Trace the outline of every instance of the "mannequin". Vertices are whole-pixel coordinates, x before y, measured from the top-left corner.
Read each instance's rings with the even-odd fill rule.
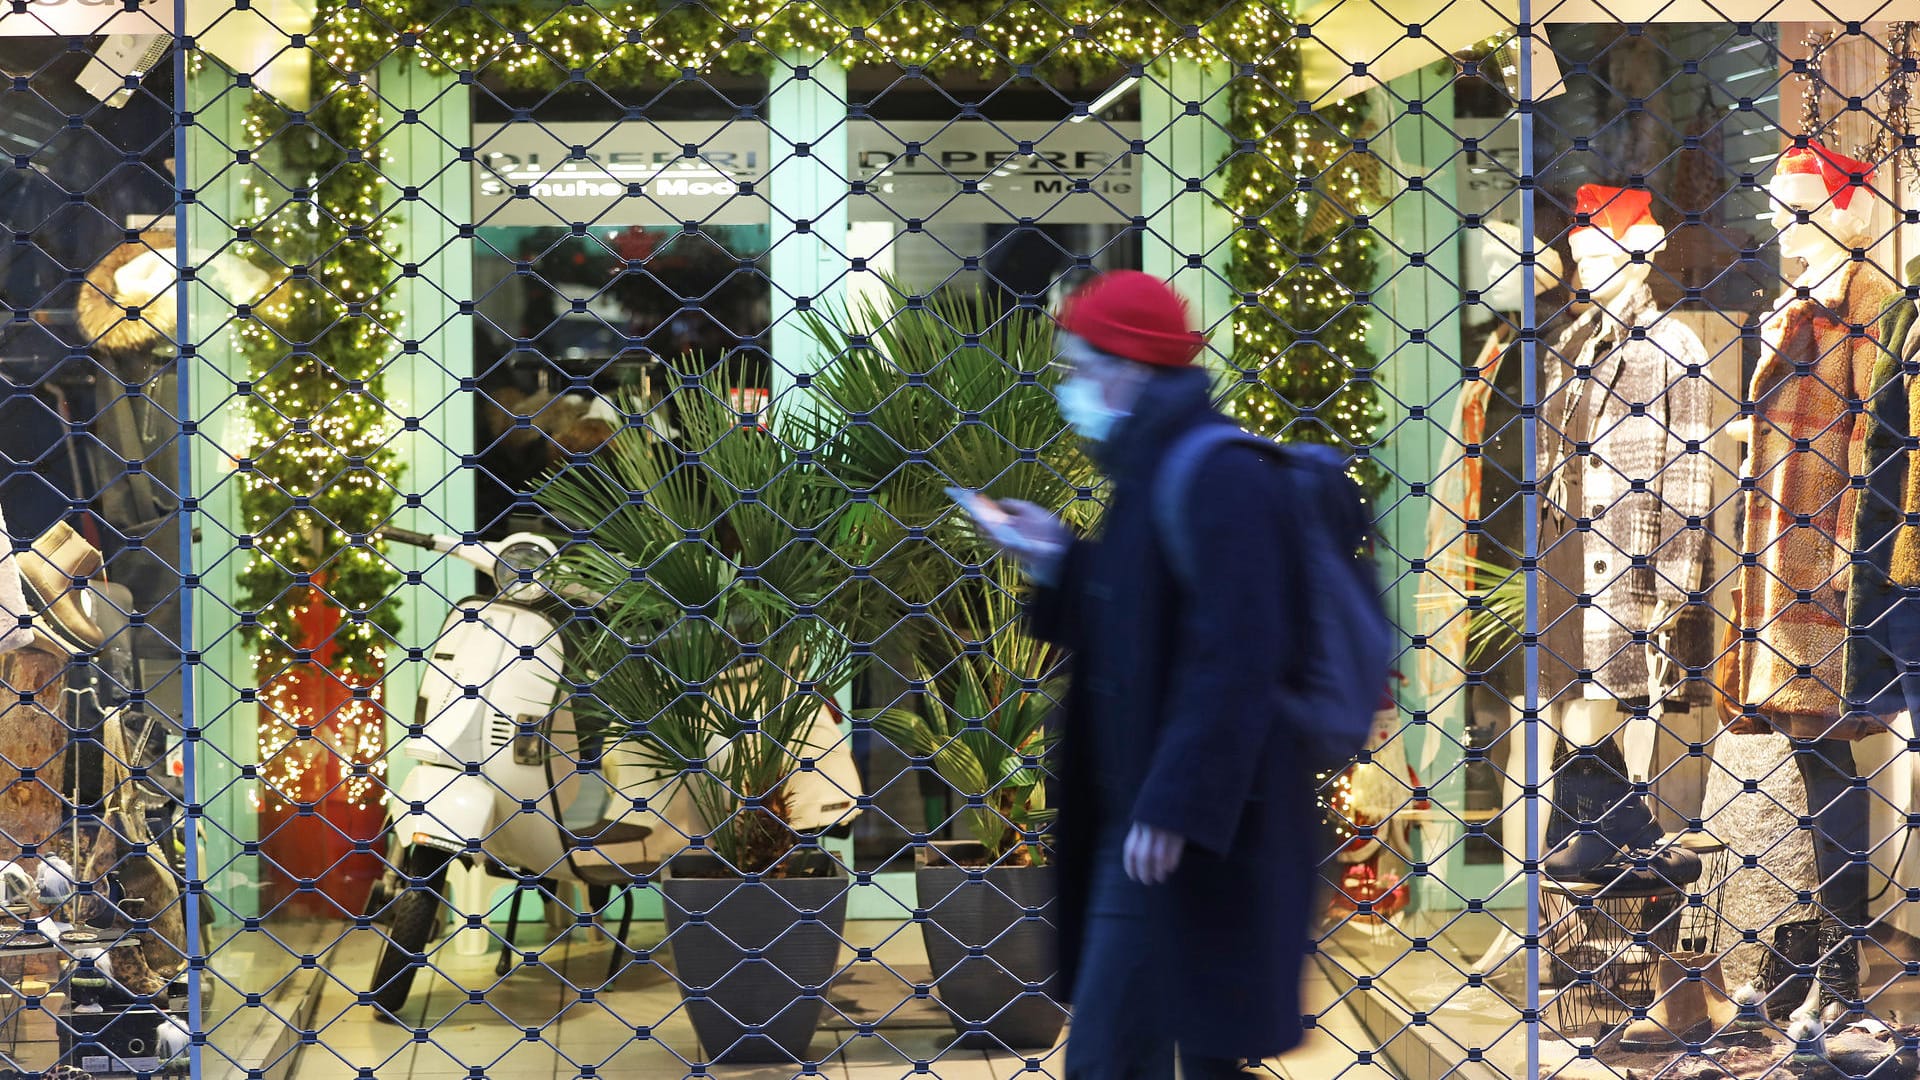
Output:
[[[1799,1030],[1861,1014],[1859,951],[1850,929],[1867,924],[1868,795],[1851,787],[1857,775],[1851,742],[1886,729],[1880,703],[1848,701],[1844,692],[1845,614],[1855,536],[1857,494],[1850,479],[1864,468],[1864,428],[1853,402],[1867,400],[1882,345],[1873,337],[1875,322],[1896,296],[1896,285],[1868,259],[1854,260],[1853,251],[1873,244],[1871,168],[1811,142],[1784,155],[1769,189],[1776,203],[1782,255],[1805,266],[1762,329],[1762,353],[1750,393],[1756,412],[1743,507],[1742,549],[1755,558],[1736,575],[1735,624],[1752,637],[1735,643],[1724,691],[1740,712],[1713,746],[1717,773],[1768,781],[1792,758],[1804,791],[1798,804],[1812,820],[1810,880],[1786,880],[1787,892],[1810,889],[1818,903],[1781,918],[1792,903],[1768,905],[1766,883],[1729,881],[1725,914],[1740,929],[1775,929],[1759,968],[1735,998],[1774,1017],[1788,1012]],[[1728,856],[1779,852],[1786,832],[1797,828],[1797,814],[1722,813],[1709,828],[1727,827]],[[1818,965],[1814,980],[1794,978],[1795,965]],[[1767,868],[1776,877],[1791,869],[1776,859]],[[1709,781],[1709,810],[1716,805],[1715,783]],[[1868,333],[1855,338],[1849,326],[1865,326]],[[1770,736],[1757,745],[1743,735]]]
[[[1569,747],[1580,748],[1556,779],[1555,800],[1560,821],[1548,833],[1601,827],[1603,845],[1587,840],[1587,851],[1571,861],[1565,849],[1550,854],[1550,869],[1595,881],[1593,861],[1659,839],[1649,812],[1626,808],[1632,782],[1649,774],[1659,709],[1669,703],[1690,705],[1705,689],[1682,679],[1686,668],[1705,666],[1711,638],[1698,605],[1687,604],[1708,578],[1708,542],[1703,522],[1712,505],[1711,456],[1688,450],[1708,440],[1711,393],[1705,348],[1689,328],[1656,307],[1646,279],[1667,235],[1652,217],[1650,193],[1588,184],[1578,192],[1579,224],[1569,238],[1581,295],[1593,305],[1553,343],[1560,370],[1542,404],[1542,474],[1546,491],[1541,532],[1542,699],[1548,703],[1547,717]],[[1698,876],[1698,861],[1677,854],[1671,869],[1689,882]],[[1619,763],[1609,743],[1624,725],[1632,755]]]

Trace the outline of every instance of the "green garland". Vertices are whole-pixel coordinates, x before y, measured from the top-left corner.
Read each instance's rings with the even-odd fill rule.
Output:
[[[499,71],[515,87],[553,89],[576,79],[615,84],[715,71],[768,72],[783,52],[826,55],[835,61],[1063,81],[1110,78],[1134,63],[1165,57],[1234,63],[1231,130],[1242,147],[1225,164],[1239,230],[1229,277],[1242,296],[1232,360],[1243,382],[1234,407],[1251,426],[1279,435],[1370,446],[1382,419],[1359,295],[1376,277],[1374,242],[1351,218],[1374,197],[1352,139],[1365,130],[1358,104],[1302,115],[1286,93],[1296,82],[1290,19],[1258,3],[1221,8],[1211,0],[1025,2],[846,0],[590,5],[584,0],[449,3],[414,0],[346,0],[322,11],[315,28],[319,105],[301,126],[260,98],[249,113],[250,132],[264,157],[254,227],[263,266],[309,266],[310,281],[287,277],[239,330],[255,383],[247,402],[255,449],[243,479],[243,506],[258,553],[243,575],[243,605],[257,613],[256,644],[299,641],[293,606],[280,603],[302,574],[324,573],[327,593],[352,616],[339,633],[338,668],[374,674],[399,618],[389,594],[398,577],[374,549],[355,542],[392,512],[396,461],[386,447],[391,420],[379,383],[399,333],[381,298],[398,261],[375,151],[352,162],[347,147],[382,147],[378,102],[361,77],[395,54],[440,71]],[[274,186],[311,187],[307,203]]]
[[[1238,195],[1231,209],[1243,226],[1237,234],[1228,278],[1243,300],[1236,319],[1232,364],[1240,380],[1230,410],[1250,428],[1272,436],[1356,448],[1374,446],[1385,415],[1373,374],[1377,359],[1368,342],[1368,305],[1360,301],[1377,280],[1376,238],[1364,217],[1380,198],[1377,159],[1354,147],[1370,130],[1364,96],[1309,113],[1298,112],[1291,93],[1298,84],[1299,66],[1292,50],[1282,50],[1265,69],[1265,78],[1237,78],[1231,86],[1230,135],[1260,152],[1232,155],[1227,164],[1225,189]],[[1386,470],[1370,459],[1358,470],[1369,489],[1383,488]]]
[[[333,602],[354,616],[340,631],[338,671],[377,675],[380,657],[399,628],[398,607],[391,594],[401,575],[363,539],[392,515],[400,464],[390,440],[396,423],[383,389],[386,363],[401,335],[385,294],[396,265],[389,234],[397,223],[377,196],[376,160],[350,161],[347,147],[380,146],[378,101],[366,90],[338,87],[308,117],[308,126],[289,125],[286,112],[257,94],[248,109],[247,136],[260,167],[242,182],[252,198],[250,257],[272,275],[272,285],[235,329],[253,381],[245,394],[249,457],[240,463],[242,512],[255,554],[242,576],[242,603],[258,617],[249,639],[267,648],[300,639],[297,609],[283,602],[301,584],[298,575],[320,575]]]
[[[1126,0],[963,0],[940,4],[886,0],[773,0],[592,5],[585,0],[448,5],[417,0],[350,0],[315,29],[326,60],[344,73],[367,72],[397,52],[437,71],[498,71],[510,86],[547,91],[577,80],[617,84],[714,71],[782,74],[776,57],[784,52],[827,56],[840,63],[1059,81],[1109,79],[1133,65],[1161,57],[1233,64],[1230,131],[1241,147],[1225,163],[1238,231],[1228,278],[1241,297],[1232,362],[1239,375],[1231,406],[1246,424],[1267,434],[1360,447],[1373,446],[1385,415],[1372,374],[1377,360],[1367,341],[1365,294],[1377,279],[1375,239],[1357,217],[1377,201],[1376,160],[1353,146],[1367,131],[1365,106],[1357,100],[1302,114],[1292,98],[1299,70],[1291,17],[1265,4],[1186,0],[1142,4]],[[1368,465],[1364,477],[1376,487],[1384,474]]]
[[[300,121],[258,93],[248,103],[244,148],[249,169],[241,182],[248,199],[241,252],[269,274],[268,290],[233,322],[239,350],[247,362],[249,384],[235,387],[248,427],[236,465],[247,562],[239,577],[243,635],[251,647],[268,714],[285,722],[261,724],[260,738],[268,788],[285,796],[318,796],[300,783],[305,745],[280,753],[301,737],[291,725],[331,725],[338,735],[328,741],[362,763],[376,760],[385,726],[376,701],[355,701],[330,716],[309,716],[314,707],[303,696],[332,679],[351,686],[374,686],[401,620],[393,590],[400,576],[366,537],[392,515],[401,468],[391,441],[396,422],[384,391],[384,371],[401,333],[386,298],[396,259],[389,235],[396,223],[380,194],[378,153],[347,149],[381,146],[379,99],[365,87],[333,86],[315,96],[320,103]],[[341,612],[339,627],[314,640],[327,618],[316,607]],[[357,776],[349,784],[349,798],[367,798],[371,784]]]
[[[609,4],[577,0],[445,3],[416,0],[343,0],[323,16],[314,33],[324,59],[344,71],[368,71],[395,52],[414,55],[432,71],[498,71],[511,87],[548,90],[575,80],[615,85],[708,72],[763,74],[778,70],[782,52],[827,56],[842,64],[918,66],[930,74],[953,71],[1000,72],[1032,63],[1041,75],[1109,76],[1130,61],[1167,55],[1212,60],[1245,48],[1218,28],[1243,16],[1225,18],[1215,0],[1161,0],[1153,5],[1124,0],[1070,0],[1063,2],[972,0],[934,4],[921,0],[691,0]]]

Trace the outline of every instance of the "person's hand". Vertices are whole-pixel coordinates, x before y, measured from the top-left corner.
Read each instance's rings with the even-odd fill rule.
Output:
[[[988,535],[1002,549],[1032,566],[1046,566],[1059,557],[1071,541],[1071,532],[1055,515],[1038,505],[1025,500],[1005,499],[996,504],[1010,519],[1003,535]]]
[[[1132,880],[1147,885],[1159,885],[1169,879],[1178,867],[1184,851],[1185,841],[1183,836],[1163,829],[1136,823],[1132,828],[1125,843],[1123,858],[1125,871]]]

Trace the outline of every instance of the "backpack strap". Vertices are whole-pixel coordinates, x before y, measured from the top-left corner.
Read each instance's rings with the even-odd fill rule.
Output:
[[[1175,573],[1184,584],[1193,585],[1196,573],[1188,523],[1185,518],[1185,499],[1201,464],[1218,448],[1231,444],[1245,445],[1257,449],[1277,462],[1286,463],[1288,451],[1272,440],[1247,431],[1234,423],[1206,423],[1182,435],[1164,458],[1156,474],[1152,507],[1157,534]]]

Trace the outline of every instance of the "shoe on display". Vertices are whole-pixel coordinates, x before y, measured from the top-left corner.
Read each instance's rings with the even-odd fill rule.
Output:
[[[105,636],[86,611],[83,601],[85,580],[100,572],[101,553],[67,524],[59,522],[16,558],[26,600],[41,617],[36,622],[37,643],[51,642],[62,652],[79,654],[97,651],[105,645]]]
[[[1625,852],[1656,848],[1663,833],[1647,803],[1629,779],[1625,759],[1616,741],[1608,737],[1591,746],[1564,745],[1555,757],[1549,818],[1545,838],[1549,854],[1543,868],[1559,882],[1613,885],[1622,874],[1617,865]],[[1652,891],[1657,879],[1638,889],[1631,883],[1621,883],[1612,890],[1623,893]]]
[[[1639,847],[1617,851],[1612,859],[1584,871],[1583,881],[1604,886],[1600,895],[1615,893],[1629,894],[1660,891],[1669,888],[1678,889],[1698,881],[1704,872],[1704,864],[1698,854],[1675,844],[1663,848]]]
[[[1633,1052],[1654,1052],[1677,1049],[1684,1044],[1702,1044],[1733,1026],[1739,1009],[1726,991],[1719,957],[1708,954],[1693,956],[1664,956],[1659,960],[1653,1004],[1648,1007],[1646,1018],[1630,1023],[1621,1035],[1621,1049]]]
[[[1821,919],[1816,939],[1819,956],[1817,969],[1818,999],[1795,1011],[1795,1019],[1816,1014],[1827,1028],[1840,1027],[1866,1019],[1868,1015],[1861,994],[1861,957],[1859,943],[1853,936],[1851,926],[1830,917]]]
[[[1555,881],[1567,884],[1587,882],[1587,873],[1594,867],[1606,864],[1618,854],[1618,848],[1591,828],[1578,828],[1569,835],[1564,843],[1549,852],[1542,864],[1542,869]]]
[[[1742,1011],[1736,1026],[1747,1029],[1769,1026],[1769,1021],[1785,1019],[1808,999],[1815,986],[1813,977],[1799,972],[1813,969],[1819,959],[1818,940],[1819,920],[1804,920],[1780,925],[1775,929],[1773,942],[1765,948],[1761,962],[1752,981],[1734,991],[1732,997]]]

